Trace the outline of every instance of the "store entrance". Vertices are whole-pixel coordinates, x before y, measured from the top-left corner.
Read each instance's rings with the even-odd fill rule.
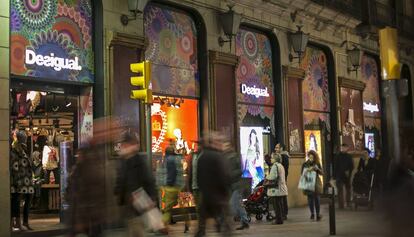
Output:
[[[13,153],[18,144],[23,141],[18,139],[24,134],[27,138],[23,146],[29,165],[21,165],[24,155],[11,156],[11,197],[13,230],[17,231],[28,228],[20,225],[28,222],[30,227],[36,231],[59,229],[64,218],[64,211],[67,207],[64,197],[67,184],[68,175],[74,163],[74,151],[77,147],[77,132],[79,99],[79,95],[70,95],[57,91],[50,91],[30,90],[26,88],[13,88],[10,93],[11,105],[10,124],[11,146],[11,154],[19,154]],[[27,175],[22,176],[23,172]]]

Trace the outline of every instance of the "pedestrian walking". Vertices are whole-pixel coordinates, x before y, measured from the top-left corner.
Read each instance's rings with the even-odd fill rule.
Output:
[[[119,204],[126,207],[126,215],[128,226],[128,236],[144,236],[144,222],[148,222],[150,220],[144,220],[143,216],[145,212],[139,212],[134,206],[133,193],[142,188],[152,201],[153,203],[157,203],[158,194],[156,189],[155,180],[149,166],[147,157],[138,153],[139,147],[137,138],[133,134],[125,133],[122,140],[120,150],[120,154],[122,161],[118,174],[115,190],[115,195],[118,195]],[[166,234],[168,233],[167,229],[161,229],[161,233]],[[160,222],[163,220],[154,220]]]
[[[235,229],[238,230],[249,229],[249,223],[246,210],[241,204],[242,202],[242,190],[243,186],[241,180],[242,172],[240,168],[241,166],[241,161],[240,157],[233,149],[229,149],[229,151],[225,152],[225,156],[229,163],[231,180],[231,195],[230,202],[232,211],[235,217],[240,218],[241,225]]]
[[[343,143],[341,151],[337,154],[335,162],[335,173],[336,183],[338,191],[338,200],[339,208],[342,209],[344,208],[344,188],[345,190],[345,198],[347,207],[351,207],[351,178],[352,172],[354,168],[352,156],[348,152],[348,146]]]
[[[321,164],[320,159],[318,155],[315,151],[312,150],[307,153],[307,160],[302,166],[302,175],[305,175],[307,173],[314,172],[316,175],[314,180],[312,190],[304,190],[304,194],[306,195],[308,200],[308,204],[311,214],[310,219],[312,220],[316,218],[317,221],[320,221],[322,217],[320,213],[320,195],[322,192],[322,182],[320,177],[323,173]],[[314,215],[316,211],[316,216]]]
[[[166,226],[172,221],[172,217],[171,212],[173,208],[178,202],[179,194],[183,189],[185,185],[184,179],[183,168],[183,156],[175,153],[174,146],[167,147],[165,152],[166,154],[166,161],[167,175],[166,186],[162,188],[164,191],[165,207],[163,210],[163,220]],[[187,233],[189,230],[189,220],[188,215],[186,215],[184,233]]]
[[[202,152],[197,162],[197,182],[200,194],[201,197],[198,230],[195,236],[198,237],[205,236],[206,220],[210,217],[216,219],[216,227],[219,232],[223,231],[223,236],[228,236],[230,233],[230,225],[227,219],[228,213],[228,205],[230,197],[230,190],[231,180],[228,171],[227,163],[223,157],[223,152],[227,149],[224,137],[215,133],[204,136],[202,148],[203,147]]]
[[[275,162],[272,167],[269,175],[265,182],[264,182],[267,187],[267,194],[271,199],[275,213],[275,220],[274,224],[283,224],[284,217],[284,213],[283,200],[288,195],[288,191],[285,178],[285,171],[283,165],[281,164],[282,160],[281,156],[275,156]]]

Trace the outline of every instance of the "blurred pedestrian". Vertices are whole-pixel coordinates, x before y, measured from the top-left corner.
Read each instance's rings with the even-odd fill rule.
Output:
[[[70,207],[70,212],[71,236],[75,236],[79,234],[85,234],[91,237],[97,237],[102,236],[103,230],[103,226],[105,222],[106,207],[105,202],[105,167],[104,162],[105,152],[105,148],[104,144],[95,144],[83,148],[78,151],[78,158],[69,177],[67,191],[67,196]]]
[[[122,160],[122,163],[118,173],[115,190],[115,195],[118,195],[119,204],[126,207],[126,217],[128,225],[128,236],[144,236],[145,231],[144,220],[142,216],[144,213],[137,211],[133,205],[134,199],[132,194],[139,189],[142,188],[150,198],[153,203],[157,203],[157,198],[158,196],[153,175],[149,166],[149,162],[146,156],[138,153],[139,149],[139,145],[137,137],[133,134],[127,132],[123,134],[119,154]],[[166,234],[165,228],[162,233]]]
[[[342,209],[344,208],[344,188],[346,193],[346,201],[347,207],[351,207],[351,178],[352,172],[354,168],[352,156],[348,152],[348,146],[343,143],[341,151],[337,154],[335,162],[335,173],[336,183],[338,191],[338,200],[339,208]]]
[[[267,194],[271,199],[275,213],[275,220],[274,224],[283,224],[284,216],[284,212],[285,214],[283,203],[283,199],[287,197],[288,193],[288,189],[286,183],[285,177],[285,172],[284,168],[282,164],[282,160],[281,156],[275,156],[275,162],[272,167],[269,175],[264,184],[268,187]]]
[[[27,137],[25,131],[17,131],[15,134],[13,143],[12,143],[10,155],[10,164],[11,166],[10,171],[11,193],[12,227],[12,231],[17,231],[25,229],[29,230],[33,230],[29,224],[29,214],[31,199],[34,192],[34,189],[32,181],[32,163],[27,153],[27,148],[26,143]],[[23,215],[23,225],[22,227],[20,216],[20,201],[22,199],[24,200]]]
[[[171,222],[172,218],[171,212],[174,206],[178,204],[178,200],[180,192],[183,191],[185,184],[183,170],[183,156],[175,153],[174,146],[168,146],[165,151],[166,159],[167,177],[166,184],[163,188],[164,192],[165,192],[164,196],[165,200],[165,206],[163,210],[163,220],[166,226]],[[189,220],[188,215],[184,215],[186,216],[185,222],[184,233],[187,233],[189,230]]]
[[[216,227],[219,232],[224,228],[223,236],[228,236],[230,231],[230,226],[227,219],[228,211],[228,206],[230,195],[230,189],[231,181],[226,161],[223,157],[223,153],[227,148],[225,147],[226,143],[223,143],[223,137],[215,133],[205,137],[202,145],[203,150],[197,163],[197,182],[201,197],[198,231],[195,236],[198,237],[205,236],[206,220],[209,217],[216,219]]]
[[[273,160],[280,159],[285,172],[285,180],[287,184],[287,180],[289,169],[289,161],[290,157],[289,153],[285,150],[285,146],[283,144],[279,143],[278,142],[275,146],[274,152],[272,153],[273,159]],[[288,209],[287,194],[285,197],[284,195],[282,200],[283,208],[283,219],[286,220],[287,218],[288,213]]]
[[[320,159],[318,155],[315,151],[312,150],[307,153],[308,160],[302,165],[302,169],[301,173],[308,172],[316,172],[316,179],[314,184],[315,186],[314,191],[306,190],[304,190],[304,194],[306,195],[308,200],[308,204],[311,214],[310,219],[312,220],[316,218],[317,221],[320,221],[322,217],[320,213],[320,195],[322,192],[322,182],[320,176],[324,174],[323,173],[321,164]],[[316,217],[315,214],[315,210],[316,212]]]
[[[392,160],[388,188],[387,186],[385,209],[391,221],[391,236],[410,237],[414,236],[414,227],[413,223],[414,203],[414,148],[413,144],[414,138],[414,129],[412,124],[404,124],[400,129],[401,155],[400,160],[394,159]]]
[[[229,147],[228,151],[225,151],[224,156],[228,161],[228,165],[230,174],[231,182],[231,194],[230,203],[232,211],[235,217],[239,218],[242,226],[237,227],[236,230],[241,230],[249,228],[249,223],[246,210],[242,205],[242,194],[243,186],[241,178],[242,174],[241,167],[241,161],[240,156],[233,150],[235,149],[230,149],[231,145],[229,143],[228,147]]]

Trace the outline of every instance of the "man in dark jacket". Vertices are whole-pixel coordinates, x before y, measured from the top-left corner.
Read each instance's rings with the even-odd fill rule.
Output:
[[[127,214],[130,220],[137,216],[138,216],[144,213],[138,213],[134,208],[132,204],[132,193],[142,187],[155,204],[157,201],[157,192],[153,175],[149,166],[149,162],[146,156],[138,153],[139,146],[137,139],[134,135],[128,133],[123,135],[123,141],[121,145],[120,154],[123,159],[118,175],[115,189],[115,193],[118,197],[120,205],[127,205],[128,207]]]
[[[210,135],[208,138],[204,139],[203,146],[203,151],[198,161],[197,168],[197,181],[201,197],[199,227],[196,237],[205,236],[206,220],[209,217],[215,218],[217,223],[217,228],[220,232],[222,225],[225,229],[224,236],[228,236],[230,229],[229,225],[226,219],[230,194],[230,189],[231,181],[226,160],[223,155],[223,151],[227,149],[221,137],[217,135]]]
[[[338,190],[338,200],[339,208],[344,208],[344,187],[346,192],[346,198],[347,206],[350,207],[351,195],[351,178],[352,172],[354,168],[352,156],[348,152],[348,146],[343,143],[341,151],[337,154],[335,162],[335,171],[336,183]]]

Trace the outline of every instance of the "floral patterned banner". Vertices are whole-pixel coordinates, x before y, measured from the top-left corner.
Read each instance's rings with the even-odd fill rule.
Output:
[[[240,62],[237,68],[236,73],[238,93],[237,94],[238,101],[258,104],[271,105],[275,105],[275,99],[273,82],[272,61],[272,53],[270,39],[264,34],[243,29],[240,29],[236,37],[236,55],[240,57]]]
[[[11,0],[11,15],[10,19],[11,43],[11,51],[10,55],[11,63],[11,73],[15,75],[20,75],[46,79],[72,81],[90,83],[94,82],[94,57],[92,35],[93,30],[92,23],[92,5],[90,0]]]
[[[150,4],[145,8],[144,17],[145,34],[148,39],[148,46],[145,53],[145,58],[152,62],[152,86],[153,92],[163,94],[199,97],[199,80],[197,50],[197,32],[195,24],[192,18],[188,15],[182,12],[160,7],[154,4]]]
[[[268,106],[250,105],[242,104],[238,104],[238,117],[240,126],[263,126],[264,129],[270,128],[270,131],[273,136],[276,136],[275,121],[274,111],[274,107]]]
[[[325,54],[322,50],[311,47],[307,47],[305,54],[301,62],[300,67],[305,70],[305,79],[303,83],[303,108],[306,110],[311,110],[325,112],[330,112],[330,99],[328,81],[327,59]]]
[[[367,84],[363,93],[363,102],[373,107],[377,107],[378,111],[373,110],[369,111],[364,109],[365,116],[370,116],[379,117],[381,113],[381,104],[379,90],[380,90],[378,70],[378,66],[374,58],[367,55],[363,55],[361,63],[361,72],[362,80]]]

